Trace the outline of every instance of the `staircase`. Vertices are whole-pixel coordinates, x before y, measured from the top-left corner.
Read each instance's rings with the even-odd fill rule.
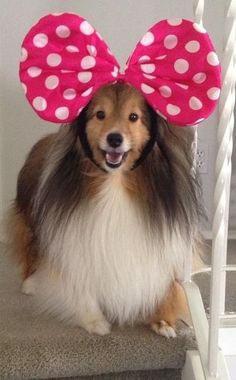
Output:
[[[24,295],[20,291],[20,278],[16,268],[6,253],[6,249],[1,244],[0,249],[0,380],[45,379],[97,380],[101,379],[108,380],[150,379],[161,380],[180,380],[186,356],[186,351],[196,349],[196,342],[194,338],[193,330],[181,323],[178,324],[178,334],[176,339],[167,339],[157,335],[147,327],[143,326],[122,328],[114,327],[111,334],[103,337],[92,335],[77,327],[66,326],[52,318],[44,315],[39,316],[34,313],[33,297]],[[230,273],[227,277],[226,308],[228,312],[236,310],[236,277]],[[206,310],[208,313],[209,307],[210,275],[207,273],[194,275],[194,280],[200,288]],[[230,246],[229,263],[235,263],[235,244]]]
[[[0,255],[0,380],[72,378],[77,379],[144,379],[166,380],[171,379],[177,380],[181,378],[181,370],[184,364],[186,349],[194,349],[196,345],[192,330],[179,322],[178,337],[174,339],[167,339],[157,335],[147,327],[143,326],[122,328],[114,327],[111,334],[103,337],[92,335],[77,327],[66,326],[52,318],[34,315],[33,298],[22,294],[20,290],[20,280],[17,271],[6,254],[3,246],[1,246]]]

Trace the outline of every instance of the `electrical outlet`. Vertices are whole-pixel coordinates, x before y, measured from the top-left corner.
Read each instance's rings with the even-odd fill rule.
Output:
[[[207,174],[208,172],[208,143],[202,142],[198,142],[196,156],[196,167],[199,173],[203,174]]]

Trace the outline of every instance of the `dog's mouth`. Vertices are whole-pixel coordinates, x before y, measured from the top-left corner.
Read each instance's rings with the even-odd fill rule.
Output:
[[[102,151],[105,159],[106,165],[111,168],[116,168],[120,167],[126,158],[128,154],[128,150],[127,152],[121,152],[113,150],[111,151],[104,151],[104,150]]]

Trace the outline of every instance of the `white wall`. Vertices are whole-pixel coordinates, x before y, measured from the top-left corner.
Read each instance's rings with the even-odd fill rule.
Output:
[[[192,0],[147,0],[143,1],[131,0],[49,0],[1,0],[0,21],[0,52],[1,56],[0,63],[0,135],[1,139],[0,152],[0,217],[7,208],[14,197],[17,175],[31,146],[43,135],[58,128],[53,125],[40,120],[31,109],[24,97],[18,78],[18,60],[21,42],[28,29],[42,16],[51,12],[69,11],[81,14],[89,20],[103,36],[123,66],[126,59],[139,39],[152,24],[161,19],[175,17],[193,18]],[[216,114],[199,128],[199,138],[209,142],[209,173],[202,176],[205,202],[211,216],[212,207],[214,180],[214,164],[216,149],[215,139],[216,123]],[[204,22],[207,29],[211,35],[219,55],[221,55],[222,47],[223,14],[224,0],[206,0],[206,8]]]

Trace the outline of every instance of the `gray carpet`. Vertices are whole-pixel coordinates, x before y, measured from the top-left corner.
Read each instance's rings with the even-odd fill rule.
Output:
[[[226,294],[225,311],[230,313],[231,312],[236,312],[236,272],[226,272]],[[193,277],[194,281],[196,282],[200,289],[203,301],[207,314],[209,314],[210,308],[210,294],[211,272],[203,274],[198,274]],[[232,240],[228,242],[227,264],[232,264],[236,265],[236,240]],[[203,258],[206,265],[211,265],[211,244],[212,243],[208,242],[208,248],[206,251],[205,257]]]
[[[66,326],[46,316],[35,316],[32,297],[21,294],[19,277],[14,269],[13,271],[8,256],[1,251],[0,258],[0,358],[1,380],[34,379],[47,379],[72,377],[83,380],[85,376],[92,376],[92,379],[151,379],[162,380],[171,378],[177,380],[180,376],[180,371],[166,371],[166,369],[179,369],[183,367],[186,349],[196,348],[192,331],[181,323],[178,329],[178,336],[174,341],[158,336],[147,327],[126,328],[122,329],[114,328],[111,334],[103,337],[91,335],[79,328]],[[96,378],[95,375],[104,375]]]
[[[19,277],[10,262],[2,247],[0,251],[0,374],[0,380],[41,379],[49,379],[53,380],[57,378],[75,380],[173,380],[181,380],[181,369],[184,363],[186,350],[197,347],[191,330],[182,324],[178,325],[178,337],[174,340],[168,340],[155,334],[146,327],[127,328],[123,329],[114,328],[110,335],[103,337],[90,335],[83,330],[78,328],[66,326],[46,316],[35,316],[32,297],[21,294]],[[236,311],[236,275],[232,273],[227,275],[227,288],[226,311]],[[197,274],[194,279],[200,287],[206,309],[209,310],[209,296],[210,274]],[[236,263],[236,242],[229,242],[229,263]],[[207,254],[206,261],[210,262],[210,253]]]

